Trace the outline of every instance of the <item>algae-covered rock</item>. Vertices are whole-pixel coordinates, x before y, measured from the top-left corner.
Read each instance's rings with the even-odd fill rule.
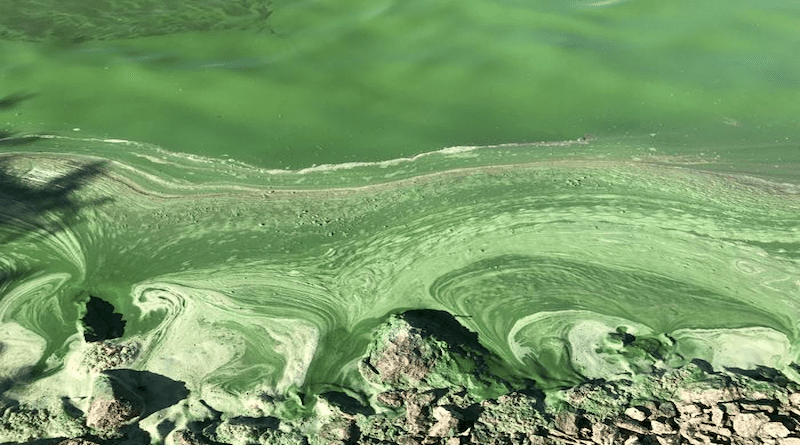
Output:
[[[81,365],[92,371],[97,372],[129,365],[135,360],[139,353],[140,349],[140,345],[135,342],[121,342],[114,340],[108,340],[96,342],[88,342],[84,350]]]
[[[488,363],[497,358],[478,344],[476,336],[458,324],[453,317],[438,311],[412,311],[392,316],[379,327],[359,366],[363,377],[369,384],[356,389],[341,386],[314,393],[297,391],[274,397],[272,415],[249,417],[216,412],[200,421],[189,422],[169,437],[178,445],[397,445],[525,445],[578,444],[582,445],[653,444],[800,445],[800,385],[776,370],[767,368],[714,370],[710,364],[697,360],[672,369],[663,364],[624,379],[587,381],[571,387],[539,390],[532,381],[513,390],[510,383],[493,374]],[[72,445],[88,445],[83,438],[111,443],[149,443],[151,438],[137,425],[145,418],[184,399],[188,394],[184,384],[151,372],[122,369],[105,370],[97,379],[85,418],[91,434],[82,426],[69,431],[53,412],[7,408],[0,423],[0,439],[17,442],[44,437],[74,437]],[[61,433],[44,432],[47,427]]]
[[[416,310],[393,316],[376,332],[375,338],[360,366],[361,373],[370,382],[389,388],[400,389],[467,388],[475,394],[501,394],[507,391],[507,384],[490,373],[486,359],[494,356],[477,342],[477,334],[471,332],[458,323],[452,315],[442,311]]]
[[[35,439],[65,437],[77,437],[86,433],[87,431],[81,420],[70,415],[58,406],[53,406],[45,408],[37,408],[25,406],[4,406],[0,403],[0,410],[2,414],[0,418],[0,443],[25,443]]]
[[[309,443],[307,438],[301,433],[282,423],[278,418],[270,417],[255,418],[251,417],[234,417],[224,421],[214,428],[210,435],[212,439],[218,442],[234,445],[301,445]]]
[[[101,375],[95,380],[92,398],[86,416],[86,424],[102,436],[114,437],[120,435],[122,427],[138,418],[144,413],[145,407],[144,402],[141,397],[128,388],[106,375]]]

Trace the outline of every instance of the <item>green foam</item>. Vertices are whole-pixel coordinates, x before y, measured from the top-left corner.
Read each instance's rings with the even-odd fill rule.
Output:
[[[615,379],[646,372],[653,365],[678,366],[699,357],[717,367],[751,368],[760,364],[786,370],[798,359],[798,273],[800,189],[793,185],[640,162],[547,160],[500,167],[482,167],[480,159],[461,160],[471,167],[390,181],[412,165],[424,171],[436,157],[381,167],[383,177],[374,184],[340,189],[325,188],[331,177],[321,171],[282,173],[280,188],[257,183],[275,181],[275,174],[239,165],[242,177],[225,176],[227,166],[206,163],[207,181],[198,185],[177,176],[196,168],[200,161],[146,151],[146,158],[98,150],[109,161],[102,175],[87,182],[72,197],[76,202],[95,203],[104,196],[114,199],[86,206],[71,220],[60,220],[57,210],[47,214],[60,230],[38,229],[42,221],[21,221],[1,227],[2,232],[28,231],[5,245],[2,264],[9,268],[26,266],[33,274],[4,282],[0,320],[13,340],[2,351],[16,367],[36,363],[33,384],[13,390],[21,398],[62,391],[78,396],[86,387],[78,371],[80,308],[85,291],[109,301],[127,322],[122,340],[136,342],[142,349],[132,366],[185,382],[191,392],[221,410],[271,412],[276,408],[261,395],[279,398],[340,387],[371,394],[356,366],[380,324],[391,314],[418,307],[449,311],[498,357],[489,366],[512,381],[531,379],[540,387],[553,388],[595,378]],[[80,155],[26,154],[9,160],[9,168],[22,182],[65,174],[92,153],[86,148]],[[14,350],[21,344],[40,344],[37,360],[24,362]],[[535,158],[535,148],[507,148]],[[343,178],[354,170],[374,168],[366,166],[342,170]],[[288,184],[303,180],[303,188],[291,189]],[[485,151],[490,159],[502,149]],[[459,161],[440,153],[441,161]]]

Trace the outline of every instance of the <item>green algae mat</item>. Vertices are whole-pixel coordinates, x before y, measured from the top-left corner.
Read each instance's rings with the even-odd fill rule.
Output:
[[[800,357],[800,68],[799,5],[786,1],[749,6],[628,1],[540,3],[476,1],[464,3],[326,2],[271,4],[254,1],[160,2],[96,2],[91,9],[76,2],[25,2],[0,8],[0,213],[0,386],[4,401],[43,406],[64,401],[85,412],[104,372],[124,372],[127,380],[154,379],[172,399],[155,401],[145,426],[154,440],[201,416],[198,404],[233,416],[268,412],[286,418],[309,416],[313,397],[334,392],[364,402],[380,391],[363,360],[392,335],[394,315],[424,310],[453,317],[438,330],[458,333],[482,366],[454,357],[437,370],[437,381],[465,387],[479,400],[524,387],[550,391],[594,381],[618,381],[703,362],[715,370],[773,369],[797,382]]]

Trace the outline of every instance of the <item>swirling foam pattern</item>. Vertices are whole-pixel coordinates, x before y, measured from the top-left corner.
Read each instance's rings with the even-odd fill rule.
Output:
[[[2,374],[16,379],[22,368],[30,369],[36,383],[17,389],[17,395],[84,391],[86,383],[70,357],[81,353],[79,327],[80,303],[87,293],[109,300],[127,321],[124,340],[139,342],[142,351],[132,366],[186,382],[193,394],[227,410],[259,393],[279,394],[294,387],[314,392],[332,386],[363,386],[355,364],[366,348],[372,331],[390,313],[412,308],[446,309],[460,319],[498,358],[505,375],[533,379],[544,388],[595,378],[611,379],[644,370],[653,360],[676,365],[698,357],[717,367],[770,366],[790,372],[800,353],[800,187],[746,177],[705,173],[681,167],[617,161],[552,161],[488,167],[477,152],[458,150],[397,163],[309,172],[268,172],[178,156],[128,147],[123,151],[96,151],[109,161],[107,172],[74,194],[86,203],[108,196],[114,200],[85,208],[56,231],[25,221],[0,227],[2,231],[34,232],[9,242],[0,255],[5,273],[0,308]],[[88,149],[79,155],[31,154],[13,160],[20,177],[62,173],[90,154]],[[339,189],[324,188],[339,176],[371,178],[372,185]],[[467,152],[475,166],[431,174],[431,166],[462,162]]]

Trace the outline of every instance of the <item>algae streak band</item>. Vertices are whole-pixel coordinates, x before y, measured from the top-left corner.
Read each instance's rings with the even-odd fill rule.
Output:
[[[159,177],[157,165],[147,160],[146,174],[132,160],[90,164],[91,158],[34,154],[3,157],[3,179],[29,195],[2,193],[0,281],[0,373],[10,396],[23,401],[58,395],[77,402],[88,396],[97,371],[121,366],[184,382],[191,396],[220,411],[247,413],[268,395],[279,398],[296,390],[315,394],[333,387],[367,395],[376,392],[357,367],[379,325],[391,314],[411,309],[436,309],[455,315],[497,359],[487,365],[511,383],[531,379],[543,388],[646,373],[652,366],[681,366],[698,357],[715,366],[749,369],[762,364],[795,376],[800,312],[800,201],[797,187],[754,179],[627,162],[545,162],[515,166],[474,168],[346,190],[326,189],[288,190],[258,189],[258,170],[245,177],[196,188],[173,169]],[[90,295],[105,300],[124,319],[124,335],[106,345],[124,357],[100,364],[97,346],[85,342],[82,321]]]

